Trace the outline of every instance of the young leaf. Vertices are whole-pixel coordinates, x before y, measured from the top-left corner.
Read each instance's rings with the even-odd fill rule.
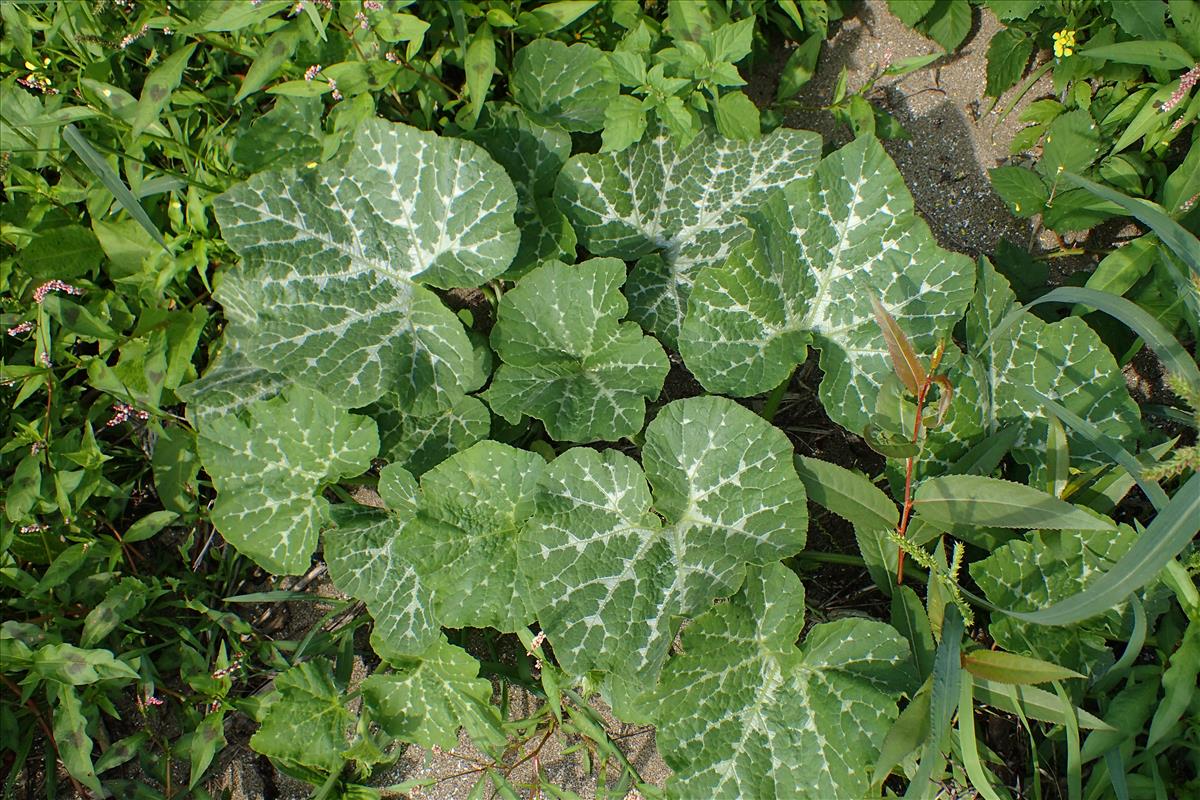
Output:
[[[804,623],[803,587],[793,573],[779,563],[749,570],[744,587],[734,598],[699,617],[683,634],[683,655],[671,660],[656,693],[659,710],[657,740],[665,761],[676,772],[667,788],[671,797],[812,798],[866,797],[880,746],[895,716],[898,694],[911,684],[906,643],[890,627],[872,620],[847,619],[815,626],[799,650],[793,645]]]
[[[991,526],[1034,529],[1114,530],[1114,524],[1106,518],[1090,514],[1058,498],[1028,486],[1004,480],[977,475],[950,475],[928,479],[919,486],[915,494],[914,507],[924,518],[936,524],[948,526]]]
[[[997,650],[977,649],[962,655],[962,667],[973,675],[1000,683],[1025,684],[1034,684],[1069,678],[1085,678],[1080,673],[1043,660]]]
[[[879,301],[875,296],[871,294],[870,299],[873,312],[887,347],[893,370],[907,389],[915,396],[926,381],[926,372],[910,341],[895,319]]]
[[[390,736],[425,747],[453,748],[458,740],[458,729],[463,726],[477,743],[492,746],[503,746],[507,739],[500,729],[499,709],[491,704],[492,686],[489,681],[478,677],[479,663],[460,648],[450,645],[442,634],[428,650],[415,658],[392,661],[395,673],[374,673],[362,684],[363,702],[371,717]]]
[[[987,171],[993,187],[1013,213],[1021,217],[1029,217],[1041,212],[1049,198],[1049,191],[1041,177],[1032,170],[1017,166],[1003,166]]]
[[[823,160],[814,177],[791,180],[782,192],[760,203],[757,213],[751,216],[755,239],[700,272],[693,289],[679,348],[687,364],[709,391],[748,396],[774,388],[805,355],[805,345],[812,340],[822,351],[821,399],[832,419],[850,430],[861,431],[872,421],[878,390],[892,370],[884,337],[874,315],[871,299],[881,297],[883,306],[898,315],[916,350],[931,352],[960,315],[969,298],[973,281],[964,257],[938,248],[926,224],[915,215],[911,198],[896,167],[875,138],[862,137]]]
[[[1057,116],[1051,123],[1045,138],[1042,158],[1037,163],[1037,169],[1048,181],[1055,182],[1064,170],[1072,172],[1081,172],[1091,166],[1100,153],[1100,130],[1087,110],[1080,109]]]
[[[759,137],[761,132],[759,111],[749,97],[738,91],[724,93],[717,101],[714,110],[714,118],[720,134],[730,139],[751,140]]]
[[[496,65],[496,56],[494,39],[491,26],[484,21],[476,30],[466,52],[465,68],[469,116],[471,127],[478,118],[486,99]]]
[[[643,426],[646,400],[657,398],[669,369],[669,361],[658,342],[644,334],[635,323],[620,322],[627,314],[627,304],[619,289],[626,276],[625,264],[617,259],[593,259],[571,267],[553,260],[529,273],[502,301],[490,341],[502,363],[485,397],[495,412],[516,423],[523,414],[542,419],[551,438],[562,441],[612,441],[638,433]]]
[[[646,429],[642,460],[645,472],[630,458],[614,450],[572,449],[547,465],[534,516],[527,522],[518,553],[539,619],[563,668],[573,675],[606,669],[641,686],[651,685],[667,655],[677,618],[699,614],[716,598],[732,593],[741,583],[746,563],[765,563],[793,554],[803,546],[807,522],[805,491],[792,466],[792,448],[782,433],[748,410],[725,398],[707,397],[676,401],[666,406]]]
[[[1200,672],[1200,621],[1194,620],[1189,624],[1182,641],[1170,658],[1170,664],[1164,672],[1162,679],[1165,695],[1163,700],[1156,710],[1151,723],[1146,748],[1152,748],[1180,720],[1196,693],[1197,677]]]
[[[557,179],[557,202],[574,224],[584,246],[595,255],[639,260],[626,285],[631,317],[669,346],[676,345],[692,282],[703,266],[721,264],[733,247],[750,236],[742,216],[756,207],[773,189],[809,175],[819,157],[819,137],[813,133],[782,128],[751,143],[724,139],[706,129],[685,146],[678,146],[661,129],[648,132],[639,143],[622,153],[581,154],[570,159]]]
[[[251,747],[258,752],[289,765],[336,773],[341,771],[344,753],[348,746],[347,736],[353,719],[343,704],[343,692],[334,685],[328,660],[304,662],[278,675],[275,680],[276,694],[259,729],[250,740]]]
[[[364,473],[380,447],[374,421],[337,408],[326,397],[296,386],[277,399],[250,404],[243,416],[227,415],[213,418],[201,428],[198,443],[201,459],[218,493],[211,515],[212,522],[229,542],[265,569],[277,575],[298,574],[308,569],[321,526],[328,521],[328,501],[319,495],[323,484]]]
[[[361,407],[394,389],[404,402],[446,406],[458,399],[473,356],[460,322],[423,283],[442,288],[477,285],[504,272],[517,251],[518,233],[513,221],[515,194],[510,178],[479,146],[378,119],[359,127],[347,158],[314,168],[260,173],[215,199],[215,210],[227,243],[243,258],[240,267],[229,272],[215,293],[236,329],[240,347],[250,362],[322,391],[342,407]]]
[[[509,79],[513,97],[533,120],[547,126],[560,126],[568,131],[595,132],[603,127],[606,107],[619,95],[619,87],[604,52],[588,43],[578,43],[570,46],[550,39],[536,39],[516,53]]]

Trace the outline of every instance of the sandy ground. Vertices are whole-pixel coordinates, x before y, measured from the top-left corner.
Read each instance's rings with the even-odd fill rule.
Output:
[[[984,98],[986,46],[1001,26],[989,12],[977,8],[974,28],[957,52],[905,77],[881,79],[870,98],[894,114],[913,138],[885,142],[915,198],[918,208],[943,246],[974,256],[993,251],[1002,236],[1025,248],[1037,245],[1037,232],[1031,221],[1013,218],[991,188],[986,170],[1010,162],[1009,143],[1019,126],[1015,117],[1023,105],[1050,94],[1048,79],[1033,88],[1010,118],[998,125],[999,111],[989,113],[990,100]],[[851,132],[819,108],[830,101],[834,84],[843,66],[848,70],[850,92],[860,88],[880,66],[902,58],[936,52],[937,46],[906,27],[888,11],[884,0],[865,0],[824,47],[817,73],[797,98],[806,109],[793,112],[785,120],[789,126],[819,131],[834,146],[850,141]],[[266,761],[243,746],[233,753],[226,771],[210,786],[217,793],[230,789],[233,800],[255,800],[266,797],[291,800],[310,796],[310,788],[270,769]],[[454,752],[427,752],[415,747],[407,749],[394,767],[371,782],[381,787],[414,777],[446,777],[461,773],[482,756],[464,736]],[[609,729],[645,780],[662,787],[671,774],[655,750],[652,730],[619,723],[598,702],[594,707],[609,720]],[[596,775],[584,773],[578,756],[561,754],[572,743],[553,736],[539,755],[544,776],[588,800],[596,797]],[[474,784],[473,775],[444,781],[413,796],[438,800],[465,800]],[[526,715],[535,708],[536,698],[517,690],[511,700],[515,715]],[[530,780],[529,762],[511,776],[517,782]],[[774,92],[774,85],[751,86],[751,94]],[[996,109],[1004,108],[1011,97],[1004,97]]]

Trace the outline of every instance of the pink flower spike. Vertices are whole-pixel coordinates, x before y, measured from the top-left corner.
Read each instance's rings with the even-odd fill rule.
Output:
[[[377,0],[363,0],[363,6],[364,10],[377,11],[384,9],[382,3]]]
[[[35,328],[35,323],[31,321],[25,321],[8,329],[7,334],[14,337],[31,331]]]
[[[307,68],[304,74],[304,80],[310,82],[315,79],[317,75],[321,70],[322,68],[320,64],[313,64]]]
[[[1180,78],[1180,85],[1167,101],[1161,106],[1161,113],[1169,113],[1174,110],[1200,79],[1200,63],[1186,73]]]
[[[66,283],[60,280],[55,279],[47,282],[35,289],[33,297],[35,303],[41,305],[46,296],[51,292],[60,292],[71,295],[83,295],[83,290]]]

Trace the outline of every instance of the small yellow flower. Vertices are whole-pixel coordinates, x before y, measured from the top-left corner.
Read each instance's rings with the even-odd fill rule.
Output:
[[[1053,39],[1054,43],[1053,47],[1055,56],[1059,58],[1069,57],[1073,54],[1076,43],[1076,32],[1073,30],[1064,29],[1053,34]]]

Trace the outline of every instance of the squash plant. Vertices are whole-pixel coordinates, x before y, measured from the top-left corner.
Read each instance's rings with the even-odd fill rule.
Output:
[[[684,145],[653,128],[626,152],[571,155],[542,107],[536,122],[519,106],[490,106],[466,142],[375,119],[364,126],[343,157],[261,172],[216,200],[224,237],[240,256],[214,291],[228,319],[222,352],[204,377],[183,390],[217,494],[212,519],[228,541],[275,575],[302,573],[320,546],[337,587],[365,602],[375,622],[370,642],[383,663],[362,687],[357,717],[343,702],[329,663],[309,662],[282,674],[253,745],[295,773],[325,784],[352,761],[368,767],[396,740],[448,747],[461,724],[487,753],[506,741],[475,661],[445,638],[442,629],[540,630],[552,657],[542,666],[554,686],[593,686],[627,719],[656,723],[674,797],[861,797],[929,738],[913,780],[933,774],[943,722],[905,749],[888,738],[904,696],[912,709],[977,696],[1040,719],[1054,718],[1056,702],[1007,700],[1001,687],[1096,675],[1112,666],[1095,649],[1123,631],[1121,615],[1061,637],[1030,637],[1028,622],[1005,623],[1002,608],[1031,609],[1019,586],[1040,572],[1008,574],[1006,550],[971,566],[999,642],[1027,655],[961,656],[969,674],[959,677],[949,621],[973,614],[959,585],[960,546],[952,563],[920,547],[951,533],[979,548],[1047,547],[1049,532],[1066,529],[1080,544],[1085,575],[1113,569],[1138,537],[1133,530],[1064,502],[1063,459],[1080,470],[1105,464],[1103,447],[1047,416],[1030,389],[1109,436],[1131,436],[1139,420],[1110,355],[1078,319],[1048,324],[1021,310],[995,270],[939,248],[879,142],[866,136],[823,158],[816,135],[787,129],[745,142],[705,131]],[[810,345],[821,351],[821,399],[832,419],[848,428],[905,438],[916,414],[894,354],[946,350],[941,417],[924,419],[909,539],[895,543],[896,506],[867,480],[819,461],[793,462],[791,444],[768,420],[717,394],[656,405],[673,348],[709,391],[749,397],[784,385]],[[882,588],[903,600],[892,623],[841,619],[803,631],[803,586],[780,562],[803,552],[808,522],[806,496],[854,521]],[[446,290],[482,285],[495,301],[496,322],[487,338],[442,304]],[[895,587],[897,543],[929,572],[928,608]],[[328,503],[329,489],[348,477],[374,488],[378,504]],[[1009,449],[1041,490],[987,477]],[[576,261],[551,231],[568,229],[590,257]],[[1001,434],[1005,446],[965,468],[960,460]],[[1086,579],[1054,590],[1033,607],[1085,589]],[[965,314],[965,352],[946,342]],[[1102,537],[1116,548],[1088,549],[1089,537]],[[301,727],[321,746],[298,746]],[[518,252],[546,254],[513,266]],[[671,647],[685,619],[681,654]]]

